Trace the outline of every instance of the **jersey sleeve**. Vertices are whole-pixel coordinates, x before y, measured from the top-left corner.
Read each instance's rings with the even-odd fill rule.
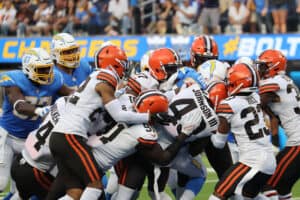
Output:
[[[84,70],[86,74],[87,75],[91,74],[93,72],[93,68],[92,67],[89,63],[86,58],[82,58],[81,60],[80,58],[80,66],[81,68],[81,65]]]
[[[269,92],[275,92],[279,90],[280,90],[280,86],[277,81],[273,78],[271,78],[266,80],[260,81],[259,94],[263,94]]]
[[[130,88],[131,89],[137,94],[138,94],[140,93],[142,89],[141,90],[141,85],[135,78],[131,78],[131,76],[128,80],[128,83],[127,84]]]
[[[13,86],[17,86],[17,84],[15,80],[14,81],[15,76],[14,78],[13,74],[7,73],[1,73],[0,76],[0,86],[5,87]]]
[[[97,75],[97,79],[105,82],[112,86],[114,88],[116,88],[118,83],[117,79],[116,78],[116,77],[109,73],[103,70],[104,71],[100,71]]]
[[[231,118],[234,113],[234,111],[229,103],[225,101],[221,101],[219,105],[217,106],[216,111],[217,115],[223,117],[225,117],[229,122]]]
[[[145,133],[140,135],[137,139],[140,145],[147,146],[145,147],[150,147],[155,144],[157,143],[158,137],[157,133],[154,131],[153,130],[153,129],[149,127],[149,129],[146,128],[146,132]],[[147,131],[148,130],[150,131]]]

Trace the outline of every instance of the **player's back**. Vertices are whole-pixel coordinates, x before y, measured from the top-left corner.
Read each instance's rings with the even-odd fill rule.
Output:
[[[142,124],[134,125],[127,127],[125,124],[119,123],[114,127],[107,133],[100,136],[91,136],[88,141],[88,144],[93,147],[93,153],[99,165],[102,169],[107,170],[115,164],[120,160],[130,155],[136,151],[136,146],[140,143],[143,145],[151,145],[156,143],[157,138],[157,134],[155,130],[151,126],[147,124]]]
[[[93,72],[79,88],[74,94],[70,96],[68,101],[66,105],[66,112],[61,118],[55,127],[53,131],[56,132],[70,133],[81,136],[87,138],[87,134],[90,126],[92,122],[96,120],[98,116],[104,111],[102,100],[100,95],[96,92],[95,88],[97,84],[102,82],[105,80],[114,87],[116,87],[118,80],[117,76],[113,72],[109,70],[101,69],[101,70]]]
[[[268,105],[274,113],[274,114],[278,116],[283,127],[288,137],[287,146],[292,146],[300,144],[300,131],[299,133],[300,125],[299,123],[300,119],[300,95],[299,90],[295,84],[294,84],[292,79],[285,75],[281,74],[282,75],[277,75],[271,78],[266,79],[260,81],[260,93],[273,92],[278,96],[278,100],[274,100],[274,101],[268,104]]]
[[[190,141],[200,137],[204,137],[208,135],[213,131],[217,129],[218,123],[218,118],[214,110],[207,97],[198,84],[195,83],[190,86],[181,88],[178,94],[173,97],[169,105],[169,113],[174,116],[178,119],[177,123],[174,128],[174,124],[166,127],[170,134],[176,137],[177,133],[177,128],[180,124],[184,130],[185,127],[187,132],[191,130],[195,132],[195,134],[190,136],[188,140]]]
[[[53,128],[58,121],[60,117],[65,111],[65,105],[68,97],[62,97],[57,100],[51,107],[49,113],[43,121],[39,128],[31,132],[28,136],[25,143],[25,147],[22,152],[23,158],[32,166],[44,172],[48,171],[54,167],[55,163],[50,151],[49,146],[49,140],[51,132]]]
[[[239,149],[240,155],[240,161],[244,163],[249,164],[249,166],[259,166],[267,161],[267,155],[273,155],[269,132],[266,127],[260,103],[260,96],[255,92],[249,93],[242,93],[227,98],[221,102],[217,109],[218,115],[227,119],[230,124],[231,131],[234,135]],[[270,163],[272,160],[270,158]]]

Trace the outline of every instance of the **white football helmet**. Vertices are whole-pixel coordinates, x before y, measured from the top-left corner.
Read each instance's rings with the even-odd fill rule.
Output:
[[[142,72],[149,69],[149,59],[150,55],[153,51],[154,50],[150,50],[148,51],[141,57],[140,64],[140,71]]]
[[[27,50],[22,57],[22,69],[23,73],[27,75],[29,79],[37,83],[42,85],[46,85],[52,83],[54,74],[53,72],[53,68],[54,64],[50,56],[44,49],[40,48],[32,48],[28,50]]]
[[[244,56],[239,58],[235,61],[234,65],[237,64],[244,63],[242,64],[247,64],[247,65],[255,68],[255,65],[253,60],[249,57]]]
[[[228,67],[227,65],[220,61],[213,59],[214,60],[209,60],[200,65],[197,69],[198,73],[200,73],[203,77],[206,84],[208,84],[212,81],[225,81]]]
[[[59,33],[53,37],[51,44],[51,53],[52,59],[57,62],[56,63],[61,65],[64,67],[72,68],[76,68],[79,66],[80,56],[80,48],[75,39],[73,36],[67,33]]]

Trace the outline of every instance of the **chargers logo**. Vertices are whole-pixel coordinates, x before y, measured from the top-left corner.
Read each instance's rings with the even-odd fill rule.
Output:
[[[8,81],[11,81],[12,79],[7,75],[3,75],[0,80],[0,84],[1,83]]]

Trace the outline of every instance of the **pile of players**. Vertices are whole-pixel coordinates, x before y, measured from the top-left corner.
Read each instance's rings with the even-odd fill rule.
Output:
[[[184,66],[175,50],[168,48],[153,49],[143,56],[139,69],[134,69],[128,60],[125,51],[109,42],[104,43],[94,55],[95,65],[94,71],[79,55],[79,47],[72,35],[62,33],[54,36],[51,47],[51,55],[41,48],[30,49],[22,56],[22,70],[11,71],[1,74],[0,85],[4,90],[3,114],[0,119],[0,191],[4,190],[11,176],[11,195],[10,199],[28,199],[32,198],[52,200],[57,199],[64,200],[81,199],[85,200],[102,199],[136,199],[147,177],[149,194],[152,199],[170,200],[172,198],[164,192],[167,183],[172,190],[177,199],[194,199],[205,183],[206,169],[201,159],[201,154],[205,152],[219,179],[209,200],[226,199],[292,199],[291,189],[300,176],[299,168],[300,160],[300,134],[298,130],[300,114],[298,89],[285,73],[287,62],[285,57],[279,50],[265,50],[254,62],[248,58],[240,58],[232,66],[218,60],[218,47],[213,38],[204,35],[195,38],[191,47],[191,66]],[[288,138],[286,147],[275,156],[270,136],[277,134],[279,124],[283,127]],[[108,169],[110,173],[107,185],[105,179]]]

